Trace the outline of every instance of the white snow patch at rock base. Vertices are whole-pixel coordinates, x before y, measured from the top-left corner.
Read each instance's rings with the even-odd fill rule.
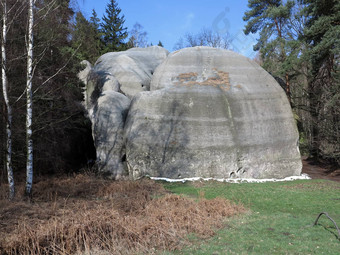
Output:
[[[196,177],[188,178],[176,179],[172,179],[161,177],[150,177],[150,179],[158,181],[158,180],[162,181],[171,182],[180,182],[184,183],[187,181],[209,181],[213,180],[214,181],[232,183],[255,183],[276,182],[290,181],[299,180],[305,180],[312,179],[306,174],[302,174],[299,176],[292,176],[281,179],[263,179],[243,178],[235,178],[231,179],[231,178],[226,179],[212,178],[206,178]]]

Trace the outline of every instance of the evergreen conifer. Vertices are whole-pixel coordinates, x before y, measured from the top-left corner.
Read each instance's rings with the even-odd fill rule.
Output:
[[[101,30],[103,37],[104,48],[103,53],[107,52],[124,50],[126,47],[126,43],[123,41],[128,37],[127,29],[124,25],[125,20],[123,15],[121,15],[121,10],[118,6],[117,2],[114,0],[110,0],[107,6],[106,11],[106,15],[103,16],[101,26]]]

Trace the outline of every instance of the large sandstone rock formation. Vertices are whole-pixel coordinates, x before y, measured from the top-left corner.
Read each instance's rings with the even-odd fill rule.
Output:
[[[145,49],[133,49],[125,52],[104,54],[97,62],[89,76],[87,96],[93,100],[87,103],[92,115],[94,137],[96,142],[97,153],[102,168],[116,176],[124,174],[123,160],[130,176],[138,178],[144,175],[173,178],[198,177],[233,178],[281,178],[301,174],[301,162],[298,146],[298,134],[289,103],[283,90],[269,74],[254,62],[231,51],[206,47],[187,48],[173,53],[166,57],[167,53],[161,48],[153,47]],[[108,81],[116,85],[102,89]],[[124,65],[129,67],[123,70]]]

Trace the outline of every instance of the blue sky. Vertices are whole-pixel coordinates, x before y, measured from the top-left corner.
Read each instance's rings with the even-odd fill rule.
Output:
[[[148,34],[148,41],[156,45],[160,39],[164,46],[168,51],[173,51],[173,48],[177,41],[187,33],[198,33],[203,27],[209,28],[223,35],[228,32],[232,41],[231,45],[234,50],[248,57],[253,58],[255,54],[252,49],[257,40],[255,35],[244,36],[243,30],[245,23],[242,19],[244,13],[247,9],[248,0],[117,0],[118,6],[122,9],[122,13],[125,17],[125,26],[130,30],[136,22],[140,23]],[[95,9],[100,19],[102,17],[109,0],[78,0],[79,8],[88,19],[91,15],[92,9]]]

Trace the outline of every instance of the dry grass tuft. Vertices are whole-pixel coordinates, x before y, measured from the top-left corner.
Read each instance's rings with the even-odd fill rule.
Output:
[[[335,190],[340,189],[340,183],[338,182],[331,182],[317,181],[319,182],[308,183],[304,183],[292,184],[283,186],[285,189],[300,190],[319,191],[322,190]]]
[[[5,197],[1,197],[0,204],[0,254],[94,254],[89,251],[96,251],[95,254],[154,254],[155,249],[163,249],[172,250],[181,248],[184,244],[188,244],[188,234],[193,233],[203,238],[212,236],[215,229],[222,227],[224,218],[244,212],[244,208],[221,198],[210,200],[200,198],[198,202],[189,198],[172,194],[167,194],[162,185],[150,180],[112,182],[84,175],[78,175],[71,178],[53,178],[49,180],[41,180],[35,184],[34,203],[30,204],[18,198],[13,202],[8,202]],[[0,190],[1,194],[5,193],[5,185],[1,185]]]

